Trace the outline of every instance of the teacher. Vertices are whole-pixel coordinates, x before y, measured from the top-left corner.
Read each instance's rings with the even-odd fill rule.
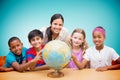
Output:
[[[69,35],[68,31],[64,26],[63,28],[64,20],[64,19],[62,15],[60,14],[54,14],[51,18],[50,22],[50,26],[48,27],[44,27],[40,29],[43,33],[44,40],[43,44],[45,45],[47,43],[52,40],[60,40],[66,42],[68,45]]]

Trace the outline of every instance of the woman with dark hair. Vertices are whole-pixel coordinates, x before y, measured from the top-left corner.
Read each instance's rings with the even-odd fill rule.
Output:
[[[44,45],[48,42],[52,40],[60,40],[65,42],[68,43],[68,41],[69,35],[67,30],[64,26],[63,28],[64,20],[64,19],[62,15],[60,14],[55,14],[51,17],[50,26],[49,27],[45,27],[41,29],[40,29],[43,33],[44,41]]]

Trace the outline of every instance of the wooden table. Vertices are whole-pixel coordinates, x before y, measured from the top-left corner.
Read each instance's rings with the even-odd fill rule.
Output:
[[[98,72],[93,69],[85,69],[79,70],[64,68],[66,69],[60,70],[64,73],[64,77],[58,78],[53,78],[47,77],[47,73],[51,72],[52,71],[54,70],[50,70],[36,71],[31,71],[30,73],[30,71],[22,73],[16,71],[6,72],[0,72],[0,80],[120,80],[120,70],[111,70],[102,72]]]

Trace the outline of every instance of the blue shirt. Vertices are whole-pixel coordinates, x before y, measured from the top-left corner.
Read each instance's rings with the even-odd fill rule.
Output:
[[[12,63],[15,62],[19,62],[17,63],[22,64],[22,61],[25,60],[26,60],[26,54],[27,48],[23,47],[22,50],[22,52],[20,56],[15,55],[14,53],[10,51],[6,57],[6,60],[5,67],[9,67],[7,68],[12,67]]]

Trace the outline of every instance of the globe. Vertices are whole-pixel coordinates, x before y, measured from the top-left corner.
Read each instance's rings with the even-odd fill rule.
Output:
[[[45,46],[43,50],[43,51],[42,55],[45,62],[48,66],[55,70],[54,72],[50,73],[50,78],[52,76],[57,77],[62,76],[64,75],[60,72],[58,71],[64,68],[69,62],[71,57],[71,51],[69,47],[65,42],[58,40],[53,40],[49,42],[48,42]]]

